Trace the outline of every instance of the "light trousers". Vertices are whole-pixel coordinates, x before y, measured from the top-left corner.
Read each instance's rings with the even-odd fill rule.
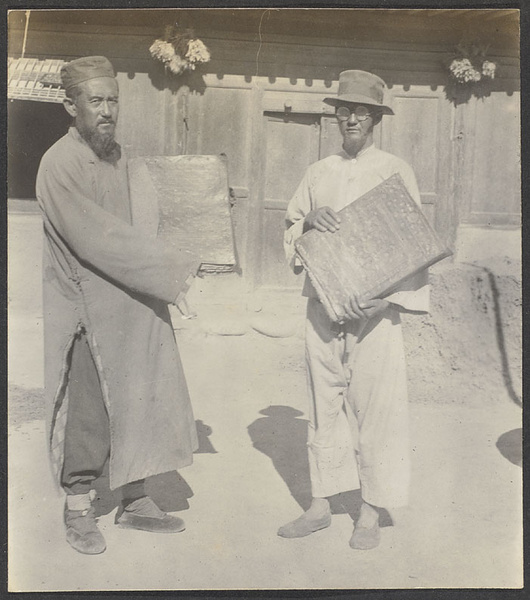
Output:
[[[363,500],[375,506],[389,508],[403,506],[408,502],[410,475],[410,460],[407,387],[405,358],[399,311],[392,305],[380,316],[367,321],[353,320],[341,325],[335,325],[328,317],[322,304],[316,299],[308,299],[306,326],[306,360],[309,396],[308,452],[313,497],[328,497],[338,493],[360,488]]]

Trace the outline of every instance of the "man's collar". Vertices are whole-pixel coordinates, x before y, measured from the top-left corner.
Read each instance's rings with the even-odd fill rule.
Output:
[[[367,147],[362,150],[354,157],[353,157],[347,153],[344,149],[342,149],[340,155],[341,153],[342,157],[348,160],[356,160],[360,158],[362,156],[374,149],[375,149],[375,147],[374,142]]]

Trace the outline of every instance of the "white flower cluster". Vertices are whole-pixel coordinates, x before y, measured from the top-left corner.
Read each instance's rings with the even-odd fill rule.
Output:
[[[188,44],[188,49],[186,53],[186,60],[188,61],[190,69],[194,69],[197,62],[198,63],[202,63],[210,61],[210,54],[207,48],[201,40],[197,39],[192,39]]]
[[[163,40],[157,39],[153,43],[149,49],[152,57],[160,61],[173,73],[178,75],[187,69],[193,71],[198,63],[207,62],[210,60],[210,55],[208,50],[201,40],[197,39],[190,40],[188,44],[188,49],[184,58],[177,54],[173,45],[169,42]]]
[[[463,83],[472,82],[478,82],[481,78],[481,73],[475,69],[470,60],[466,58],[454,59],[450,65],[450,70],[454,78],[458,81]]]
[[[175,55],[174,47],[168,42],[158,39],[153,42],[149,50],[153,58],[157,59],[165,63],[169,63]]]
[[[486,77],[493,79],[495,75],[496,65],[494,62],[488,61],[484,61],[482,65],[482,75]]]
[[[459,58],[452,61],[449,68],[454,78],[461,83],[476,82],[480,81],[483,77],[493,79],[495,74],[496,64],[490,61],[484,61],[482,64],[481,71],[477,70],[470,60],[466,58]]]
[[[161,61],[165,67],[175,74],[179,74],[185,70],[187,66],[187,62],[184,60],[176,53],[172,44],[162,40],[157,39],[151,46],[149,50],[153,58]]]

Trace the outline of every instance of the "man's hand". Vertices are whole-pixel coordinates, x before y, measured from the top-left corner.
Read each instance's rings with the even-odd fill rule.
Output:
[[[340,217],[334,210],[327,206],[311,211],[305,218],[304,230],[315,229],[322,232],[326,231],[335,232],[340,228]]]
[[[364,312],[359,304],[357,297],[354,295],[345,303],[344,308],[348,320],[357,319],[365,320],[367,318]]]
[[[363,304],[359,304],[358,298],[354,295],[345,303],[344,308],[347,316],[346,319],[351,320],[356,319],[367,320],[379,315],[387,309],[390,304],[387,300],[377,299],[373,299]]]
[[[390,304],[387,300],[381,299],[373,299],[359,306],[367,319],[370,319],[377,316],[383,312],[388,308]]]

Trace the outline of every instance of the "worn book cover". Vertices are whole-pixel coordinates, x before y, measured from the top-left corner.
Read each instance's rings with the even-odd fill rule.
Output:
[[[179,156],[152,156],[130,159],[128,163],[129,182],[134,222],[141,222],[144,228],[151,225],[157,236],[179,247],[193,252],[202,262],[201,269],[207,271],[229,271],[234,269],[236,262],[233,228],[231,217],[226,157],[213,155],[183,155]],[[154,203],[145,202],[147,197],[154,199]]]
[[[402,281],[453,253],[439,239],[420,209],[408,192],[399,173],[395,174],[340,211],[341,223],[340,229],[334,233],[311,230],[301,236],[295,243],[296,251],[330,318],[334,321],[340,322],[346,317],[342,306],[354,293],[361,303],[373,298],[383,297],[393,291]]]

